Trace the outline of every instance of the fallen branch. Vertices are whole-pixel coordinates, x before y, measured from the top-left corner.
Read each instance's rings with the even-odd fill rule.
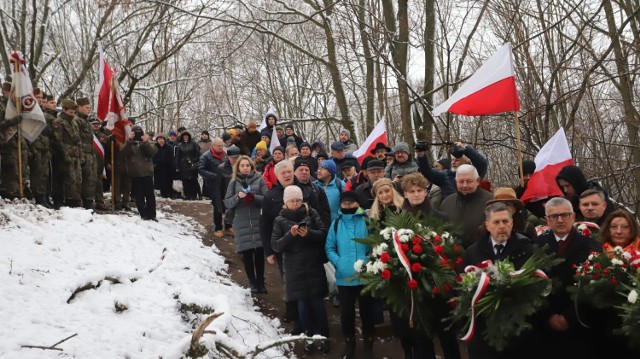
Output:
[[[225,313],[221,312],[212,315],[204,319],[201,324],[197,327],[192,336],[190,349],[187,353],[187,356],[193,358],[200,358],[208,353],[208,349],[198,343],[205,332],[211,334],[216,334],[215,331],[209,330],[205,330],[211,322]]]
[[[54,344],[50,346],[46,346],[28,345],[22,345],[21,348],[39,349],[46,350],[54,350],[63,351],[63,349],[59,348],[57,348],[58,345],[78,335],[77,333],[74,334],[61,340]]]

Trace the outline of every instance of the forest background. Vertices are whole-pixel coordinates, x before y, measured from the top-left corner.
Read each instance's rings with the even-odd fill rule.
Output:
[[[225,128],[252,120],[260,122],[268,107],[273,106],[282,123],[290,122],[306,140],[334,141],[343,127],[351,130],[353,139],[360,144],[380,119],[385,117],[389,142],[424,140],[432,144],[430,154],[434,158],[444,157],[450,142],[461,140],[478,148],[490,161],[488,177],[495,187],[517,185],[516,131],[513,113],[478,117],[449,115],[432,118],[430,110],[450,96],[501,44],[511,41],[521,106],[519,114],[524,159],[533,159],[538,150],[561,126],[566,130],[575,162],[591,180],[601,182],[612,197],[636,212],[640,207],[640,163],[638,82],[640,51],[640,0],[512,0],[490,1],[442,0],[169,0],[163,1],[97,0],[0,0],[0,69],[0,78],[10,80],[9,52],[23,51],[33,84],[58,98],[94,97],[98,76],[99,42],[103,43],[109,63],[118,70],[117,76],[129,113],[148,131],[165,132],[183,125],[195,133],[206,129],[216,136]]]

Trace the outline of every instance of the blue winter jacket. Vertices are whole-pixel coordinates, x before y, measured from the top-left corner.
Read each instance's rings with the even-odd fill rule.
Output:
[[[336,176],[326,185],[321,181],[316,179],[312,182],[322,188],[325,192],[330,207],[331,215],[331,221],[333,222],[338,216],[340,208],[340,196],[344,189],[345,185],[343,181]]]
[[[356,273],[354,267],[355,262],[360,259],[366,263],[368,255],[370,251],[370,247],[353,240],[355,238],[364,238],[368,235],[366,219],[366,211],[359,207],[355,214],[344,214],[340,211],[338,216],[337,227],[337,231],[334,227],[337,221],[334,221],[328,230],[325,248],[327,257],[336,269],[336,284],[339,286],[352,286],[363,285],[359,280],[354,280]]]

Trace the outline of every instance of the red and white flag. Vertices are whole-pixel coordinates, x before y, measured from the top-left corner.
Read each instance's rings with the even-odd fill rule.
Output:
[[[131,123],[128,119],[128,116],[120,94],[118,90],[117,81],[114,75],[114,71],[109,66],[104,56],[104,52],[102,46],[100,46],[100,59],[99,80],[97,92],[98,92],[98,98],[96,112],[96,117],[102,121],[107,121],[106,129],[109,129],[114,136],[119,147],[123,145],[129,135]]]
[[[387,146],[388,144],[387,140],[386,131],[385,119],[383,117],[374,128],[360,148],[352,153],[353,156],[357,158],[360,164],[367,156],[371,155],[371,151],[375,148],[376,144],[381,143]]]
[[[515,73],[513,64],[511,43],[506,43],[473,74],[447,101],[435,107],[432,112],[434,116],[438,116],[442,113],[447,112],[470,116],[486,115],[519,110],[520,104],[515,83]]]
[[[93,138],[93,146],[94,150],[98,153],[100,157],[104,160],[105,156],[105,151],[103,146],[100,142],[98,138],[97,138],[94,133]]]
[[[541,149],[535,157],[536,170],[528,181],[526,189],[521,198],[522,202],[535,201],[550,197],[563,195],[561,190],[557,184],[556,177],[562,168],[574,164],[564,130],[562,127]]]
[[[13,76],[10,95],[5,112],[5,119],[12,119],[19,115],[22,117],[21,125],[21,135],[32,143],[39,136],[46,126],[45,117],[33,93],[33,88],[25,67],[25,60],[22,53],[18,52],[13,52],[9,59],[12,65],[13,71]],[[10,140],[17,131],[17,126],[12,126],[5,131],[3,141],[6,142]],[[16,64],[18,65],[16,72]]]

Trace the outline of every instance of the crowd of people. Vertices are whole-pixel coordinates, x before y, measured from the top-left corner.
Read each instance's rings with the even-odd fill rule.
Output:
[[[635,215],[617,207],[598,183],[588,181],[578,166],[570,165],[563,168],[555,179],[564,196],[524,204],[520,199],[535,168],[534,161],[523,162],[523,185],[493,189],[487,177],[489,161],[470,145],[454,142],[447,157],[431,162],[425,146],[412,147],[401,141],[391,148],[379,143],[361,162],[351,154],[358,148],[345,128],[334,142],[306,141],[291,124],[281,127],[275,114],[268,115],[261,131],[255,122],[224,130],[219,137],[212,138],[203,130],[197,143],[185,128],[154,136],[135,125],[124,147],[110,152],[112,138],[101,123],[89,117],[91,105],[87,99],[63,100],[61,113],[56,113],[53,99],[36,90],[47,117],[48,127],[39,140],[22,146],[30,180],[30,190],[36,203],[51,207],[70,206],[105,208],[101,178],[108,169],[116,179],[113,191],[117,208],[126,208],[132,192],[142,219],[155,219],[154,187],[162,197],[177,198],[176,181],[182,182],[183,199],[210,198],[213,208],[214,237],[232,236],[243,261],[251,292],[257,295],[268,292],[265,283],[265,263],[279,267],[285,294],[285,319],[296,323],[292,332],[335,337],[329,330],[324,299],[328,296],[327,262],[335,268],[335,280],[341,313],[343,357],[356,357],[356,305],[361,317],[364,359],[374,356],[375,326],[380,309],[375,299],[361,293],[363,286],[355,277],[354,262],[367,259],[370,248],[352,239],[367,237],[371,220],[382,223],[390,213],[429,214],[460,229],[459,238],[465,250],[462,267],[488,260],[510,259],[518,269],[532,253],[533,245],[546,245],[547,251],[565,259],[548,274],[562,284],[549,297],[550,304],[532,334],[535,339],[512,342],[504,352],[496,352],[477,334],[468,346],[469,358],[566,357],[600,358],[614,352],[621,357],[634,357],[625,345],[602,348],[597,339],[619,344],[623,340],[614,333],[583,326],[576,318],[573,299],[566,290],[573,282],[574,266],[583,262],[591,252],[610,251],[618,245],[633,254],[640,253],[639,227]],[[409,328],[394,312],[390,316],[407,358],[435,358],[434,342],[419,328]],[[0,147],[2,158],[2,198],[17,197],[16,136]],[[454,330],[441,323],[447,312],[447,303],[435,302],[443,310],[433,321],[445,359],[462,357]],[[596,239],[579,234],[574,225],[577,220],[596,223],[601,229]],[[304,351],[330,353],[330,341],[309,342],[304,345]],[[92,147],[94,134],[107,150],[103,159]],[[0,131],[19,122],[18,118],[0,122]],[[274,130],[281,145],[269,151]],[[536,227],[546,224],[550,230],[539,236]],[[109,165],[114,157],[115,169]]]

